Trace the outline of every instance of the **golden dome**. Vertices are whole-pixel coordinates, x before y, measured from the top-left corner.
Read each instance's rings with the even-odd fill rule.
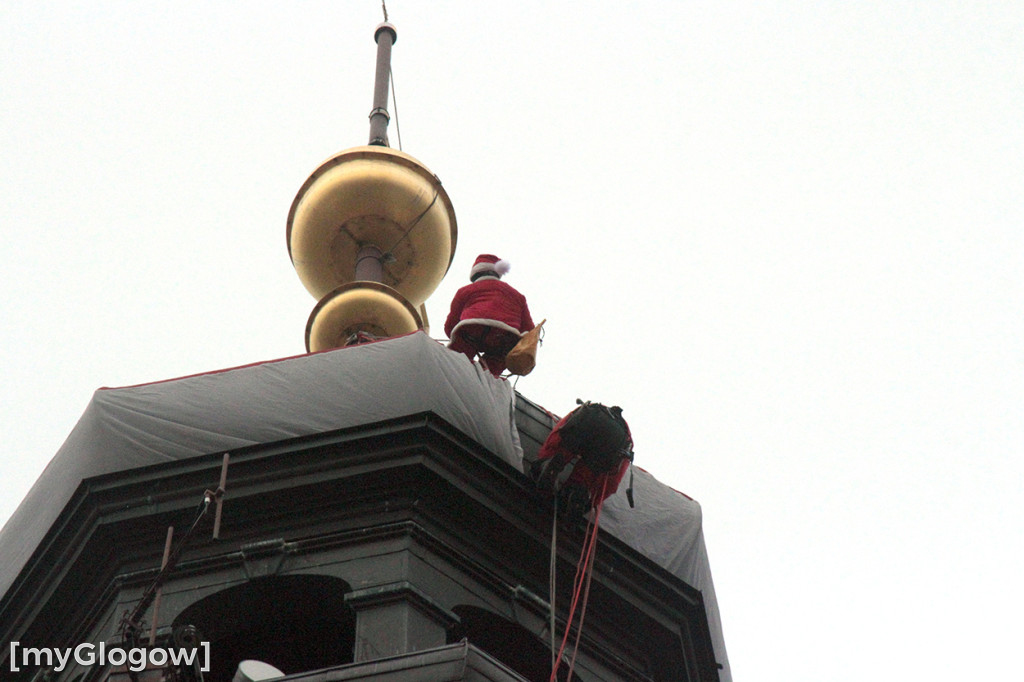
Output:
[[[411,155],[382,146],[362,146],[341,152],[320,165],[302,186],[292,204],[287,223],[287,238],[290,257],[304,286],[318,299],[340,286],[354,280],[357,255],[363,247],[374,246],[384,252],[382,281],[405,297],[414,306],[420,305],[435,290],[447,271],[455,252],[457,229],[453,206],[438,178]]]
[[[313,310],[307,322],[305,337],[307,352],[315,352],[348,345],[353,336],[361,332],[376,337],[393,337],[413,332],[423,327],[421,316],[409,301],[393,288],[376,282],[356,281],[339,286],[322,298]]]

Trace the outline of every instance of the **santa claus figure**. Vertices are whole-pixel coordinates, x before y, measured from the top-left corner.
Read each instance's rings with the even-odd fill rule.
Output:
[[[454,298],[444,328],[450,340],[448,348],[464,354],[472,361],[479,355],[482,363],[494,376],[500,376],[506,367],[505,356],[515,346],[523,332],[533,329],[534,325],[524,296],[500,278],[510,270],[510,263],[490,254],[481,254],[475,261],[470,274],[470,284],[460,289]]]

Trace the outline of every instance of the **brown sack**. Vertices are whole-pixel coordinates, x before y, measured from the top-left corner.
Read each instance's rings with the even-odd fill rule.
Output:
[[[507,354],[505,361],[510,374],[524,376],[528,374],[534,369],[540,340],[541,331],[546,319],[529,331],[524,333],[514,348]]]

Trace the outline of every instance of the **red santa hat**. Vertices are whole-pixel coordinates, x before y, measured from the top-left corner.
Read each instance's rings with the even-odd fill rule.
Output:
[[[510,263],[491,254],[481,254],[476,259],[471,269],[470,279],[484,272],[494,272],[499,278],[510,270]]]

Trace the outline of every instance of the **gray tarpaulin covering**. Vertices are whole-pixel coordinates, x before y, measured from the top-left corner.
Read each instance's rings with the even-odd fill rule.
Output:
[[[628,473],[617,492],[606,500],[600,521],[600,527],[626,543],[702,593],[716,659],[723,667],[720,673],[721,682],[732,682],[731,673],[724,642],[722,625],[711,573],[702,526],[701,507],[697,502],[655,479],[650,473],[634,466],[634,494],[635,508],[630,508],[625,491],[628,484]]]
[[[513,420],[514,392],[508,382],[494,378],[420,332],[390,340],[133,387],[97,390],[79,422],[0,533],[0,596],[6,592],[83,480],[97,476],[139,467],[366,424],[428,411],[433,412],[521,471],[522,453]],[[637,509],[629,509],[621,491],[607,501],[601,526],[704,594],[717,660],[725,666],[721,679],[730,680],[719,615],[707,559],[698,504],[637,469],[636,487]]]

